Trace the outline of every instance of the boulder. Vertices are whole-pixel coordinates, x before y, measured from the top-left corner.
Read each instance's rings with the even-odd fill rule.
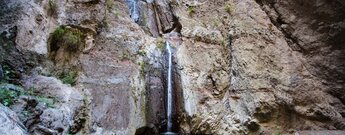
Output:
[[[0,134],[5,135],[24,135],[28,134],[25,127],[21,122],[18,117],[16,113],[1,104],[0,105]]]

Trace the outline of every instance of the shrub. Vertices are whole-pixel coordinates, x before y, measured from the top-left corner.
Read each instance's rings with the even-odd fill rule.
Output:
[[[157,38],[156,43],[156,48],[162,51],[163,51],[165,46],[165,42],[163,38]]]
[[[190,15],[191,16],[194,12],[195,14],[195,10],[194,6],[188,6],[187,11],[189,16]]]
[[[227,13],[231,14],[233,11],[234,10],[232,5],[230,4],[226,4],[224,8],[224,9]]]
[[[60,78],[63,83],[66,84],[75,85],[77,76],[77,72],[75,71],[70,71],[66,73],[62,73],[59,78]]]
[[[140,75],[141,77],[145,77],[145,62],[143,61],[139,62],[138,61],[138,65],[140,66]]]
[[[52,52],[56,52],[58,49],[62,48],[66,48],[66,50],[72,52],[76,52],[80,50],[79,48],[84,45],[83,40],[85,36],[84,35],[79,29],[75,28],[68,28],[64,26],[61,26],[57,28],[56,29],[50,36],[49,41],[49,47],[48,49],[50,53]]]
[[[113,0],[106,0],[106,6],[108,11],[112,11],[110,10],[114,9],[115,5]]]
[[[17,78],[18,78],[18,74],[16,72],[11,66],[5,64],[1,67],[3,68],[3,72],[4,78],[3,78],[5,82],[12,81]]]
[[[146,56],[146,52],[143,50],[139,50],[137,54],[141,56]]]
[[[121,56],[121,58],[120,56],[121,61],[132,60],[131,58],[131,54],[130,56],[129,52],[124,51]]]
[[[79,49],[79,45],[82,44],[82,33],[78,30],[76,31],[67,31],[64,36],[63,38],[64,42],[64,43],[66,46],[68,50],[73,51],[77,51]]]
[[[0,101],[3,105],[8,106],[12,105],[14,102],[15,98],[19,97],[18,96],[18,93],[14,91],[5,89],[2,89],[1,87],[0,92]]]
[[[49,51],[57,51],[60,47],[58,43],[61,40],[65,33],[65,28],[62,26],[61,26],[57,28],[56,29],[51,35],[50,38],[50,46]]]
[[[49,98],[38,96],[34,93],[35,89],[33,88],[26,90],[23,89],[22,86],[12,84],[4,83],[2,84],[0,84],[0,103],[1,103],[6,106],[11,106],[20,95],[24,95],[29,96],[35,98],[38,102],[42,102],[46,104],[49,107],[55,107],[53,106],[55,98]],[[28,112],[23,111],[23,114],[20,114],[26,116]]]

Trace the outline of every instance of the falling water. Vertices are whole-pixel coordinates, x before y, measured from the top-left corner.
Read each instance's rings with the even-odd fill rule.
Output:
[[[171,100],[173,100],[172,95],[173,91],[172,86],[172,56],[171,47],[169,43],[170,42],[166,42],[166,47],[168,54],[168,72],[167,85],[168,83],[167,92],[167,131],[170,132],[172,128],[172,111],[173,107],[172,105],[173,101]]]

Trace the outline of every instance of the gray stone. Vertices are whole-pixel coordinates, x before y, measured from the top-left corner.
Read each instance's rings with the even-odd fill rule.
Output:
[[[27,134],[25,126],[21,123],[17,115],[17,114],[1,104],[0,105],[0,134],[3,135],[25,135]]]

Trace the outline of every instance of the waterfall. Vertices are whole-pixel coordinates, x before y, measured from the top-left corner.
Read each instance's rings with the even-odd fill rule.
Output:
[[[166,49],[168,53],[168,66],[167,87],[167,131],[170,132],[172,128],[172,116],[173,102],[173,98],[172,93],[173,95],[172,80],[172,54],[171,47],[168,41],[166,43]]]

